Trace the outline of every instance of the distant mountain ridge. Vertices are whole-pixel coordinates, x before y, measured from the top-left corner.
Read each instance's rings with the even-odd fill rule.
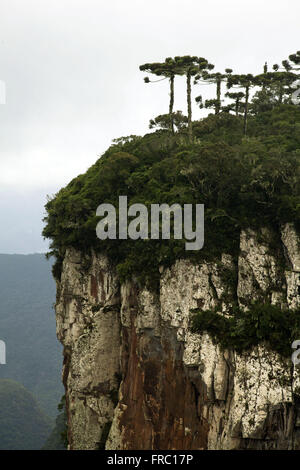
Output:
[[[50,420],[40,409],[36,400],[30,392],[17,382],[5,379],[0,379],[0,450],[40,450],[50,432],[51,426]]]
[[[57,414],[57,406],[63,393],[60,374],[62,358],[60,345],[56,337],[54,312],[52,306],[55,301],[55,285],[51,272],[51,262],[47,261],[44,254],[20,255],[12,255],[0,254],[0,339],[6,342],[6,365],[0,365],[0,379],[12,379],[24,385],[36,398],[43,411],[53,419]]]

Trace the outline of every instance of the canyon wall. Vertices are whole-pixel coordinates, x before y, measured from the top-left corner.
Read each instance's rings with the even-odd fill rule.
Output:
[[[69,448],[74,449],[234,449],[300,449],[300,373],[290,359],[284,359],[263,344],[241,354],[222,350],[206,333],[200,334],[192,333],[189,327],[192,309],[208,310],[217,306],[221,314],[229,316],[234,297],[244,310],[254,300],[263,297],[273,303],[292,308],[300,305],[300,256],[299,241],[292,225],[284,225],[280,233],[275,234],[266,229],[256,232],[249,230],[241,232],[238,261],[225,253],[221,261],[193,264],[187,260],[180,260],[169,269],[160,269],[160,292],[153,292],[141,287],[134,280],[120,283],[115,269],[104,255],[93,252],[88,255],[70,248],[66,253],[63,264],[61,279],[57,284],[57,301],[56,306],[57,334],[64,347],[63,382],[66,390]]]

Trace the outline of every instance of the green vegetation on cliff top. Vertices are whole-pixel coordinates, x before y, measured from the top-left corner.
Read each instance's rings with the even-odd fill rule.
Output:
[[[71,246],[87,252],[92,248],[106,253],[116,266],[122,279],[134,275],[143,282],[147,280],[154,282],[158,277],[158,265],[169,265],[179,258],[188,256],[197,261],[203,258],[217,258],[222,252],[237,253],[240,228],[267,225],[275,227],[285,222],[300,223],[300,107],[290,104],[282,104],[265,111],[253,113],[248,120],[248,135],[244,136],[243,117],[223,112],[217,115],[211,115],[199,121],[193,122],[193,140],[190,144],[184,126],[174,134],[164,128],[139,138],[135,136],[118,139],[86,173],[75,178],[52,199],[46,205],[47,212],[46,225],[43,234],[52,240],[51,249],[57,260],[54,274],[59,277],[59,266],[67,247]],[[119,195],[127,195],[129,205],[136,202],[143,203],[147,206],[153,203],[205,204],[205,243],[203,249],[197,252],[185,252],[184,240],[112,240],[100,241],[96,236],[95,228],[99,218],[95,215],[98,205],[105,202],[111,203],[117,208]]]

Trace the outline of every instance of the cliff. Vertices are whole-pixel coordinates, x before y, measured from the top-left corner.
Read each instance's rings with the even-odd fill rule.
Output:
[[[232,349],[224,350],[206,333],[195,333],[190,330],[191,312],[198,307],[206,311],[217,306],[221,315],[230,316],[233,296],[244,310],[254,299],[267,298],[270,303],[293,309],[300,304],[300,257],[299,240],[293,226],[285,223],[279,233],[273,234],[265,228],[259,231],[245,230],[241,232],[238,259],[224,253],[220,261],[194,264],[187,260],[179,260],[170,268],[160,268],[160,286],[158,292],[140,286],[136,280],[120,282],[115,268],[104,255],[92,250],[87,254],[73,248],[67,248],[63,261],[61,277],[57,284],[57,302],[56,306],[57,334],[64,347],[63,381],[66,391],[69,445],[71,449],[252,449],[300,449],[300,389],[299,372],[293,365],[291,358],[283,358],[264,342],[240,354]],[[229,290],[224,271],[231,272],[234,283],[233,292]]]

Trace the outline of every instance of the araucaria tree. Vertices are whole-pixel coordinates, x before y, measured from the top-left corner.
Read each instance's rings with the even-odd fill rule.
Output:
[[[255,76],[255,83],[259,88],[254,95],[252,99],[251,106],[251,110],[252,114],[257,114],[260,112],[271,110],[273,107],[275,102],[274,91],[272,87],[273,86],[274,76],[273,72],[268,72],[268,66],[265,62],[263,69],[263,73]]]
[[[216,99],[205,100],[205,108],[212,108],[215,110],[215,114],[220,114],[222,102],[221,97],[221,86],[223,81],[228,81],[228,77],[232,75],[232,69],[227,68],[224,73],[217,72],[215,73],[209,73],[208,70],[204,70],[200,73],[196,75],[194,82],[196,84],[200,83],[205,84],[214,84],[216,87]],[[202,97],[201,95],[196,98],[196,102],[202,103]]]
[[[284,60],[282,63],[282,67],[276,64],[273,65],[273,71],[270,75],[270,81],[271,79],[270,85],[271,89],[278,104],[281,104],[289,101],[290,96],[293,91],[291,87],[292,83],[297,79],[297,75],[292,72],[292,67],[288,61]]]
[[[226,92],[225,95],[225,97],[227,97],[235,101],[233,102],[235,103],[227,105],[225,110],[228,111],[234,111],[236,116],[239,116],[240,111],[241,113],[242,104],[242,100],[245,96],[246,95],[242,92]]]
[[[147,63],[140,66],[139,69],[148,73],[150,73],[163,78],[159,80],[155,80],[155,82],[163,80],[168,79],[170,84],[170,90],[169,113],[169,126],[170,130],[174,135],[174,118],[173,114],[174,100],[174,82],[176,70],[175,63],[172,58],[166,58],[165,62],[159,63]],[[152,82],[148,77],[143,78],[146,84]]]
[[[189,142],[192,143],[193,139],[192,106],[192,78],[194,84],[213,85],[216,91],[215,98],[204,100],[201,95],[195,98],[201,108],[213,108],[216,115],[233,112],[239,120],[243,115],[243,134],[247,134],[249,116],[254,116],[262,112],[272,111],[274,107],[289,104],[298,105],[300,101],[298,89],[300,64],[300,50],[289,56],[288,60],[283,60],[280,66],[275,64],[270,72],[266,62],[262,72],[255,76],[251,74],[233,74],[231,69],[227,68],[224,72],[212,72],[214,66],[206,58],[195,56],[181,56],[169,57],[163,62],[146,63],[140,66],[140,70],[156,75],[159,79],[154,81],[169,80],[170,90],[169,113],[160,115],[150,121],[150,128],[169,129],[173,135],[175,132],[187,133]],[[174,112],[174,83],[176,76],[185,76],[186,80],[187,112],[187,118],[180,111]],[[222,85],[224,81],[228,89],[224,97],[233,100],[222,105]],[[153,81],[145,77],[146,84]],[[253,88],[254,90],[253,96],[249,97]],[[294,100],[296,88],[297,98]]]
[[[192,111],[191,88],[191,81],[192,77],[198,75],[196,74],[202,73],[206,70],[211,70],[215,67],[204,58],[195,56],[176,56],[174,60],[176,67],[176,75],[186,75],[187,93],[187,104],[188,126],[188,134],[189,140],[191,143],[193,138],[192,123]]]
[[[235,74],[237,75],[230,75],[228,79],[227,86],[228,90],[229,89],[235,86],[244,89],[245,98],[244,105],[244,123],[243,127],[244,131],[244,135],[246,135],[247,131],[248,115],[249,108],[250,88],[255,85],[254,75],[250,74],[243,74],[239,75]]]

